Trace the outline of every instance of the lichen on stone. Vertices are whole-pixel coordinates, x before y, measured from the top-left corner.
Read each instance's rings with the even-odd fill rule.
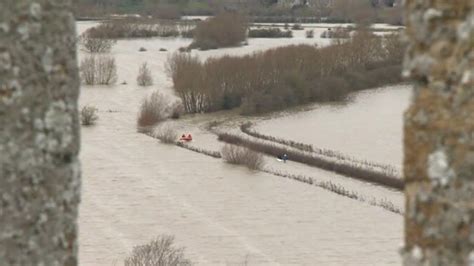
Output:
[[[438,10],[434,8],[430,8],[424,13],[423,18],[425,21],[429,21],[434,19],[442,17],[443,14],[442,11]]]
[[[9,33],[10,29],[10,27],[8,23],[4,22],[2,23],[0,23],[0,30],[4,32],[2,33]]]
[[[404,266],[431,265],[473,265],[474,255],[467,255],[474,245],[474,229],[472,196],[473,192],[474,158],[472,147],[474,147],[474,122],[472,118],[474,98],[474,64],[474,6],[472,0],[444,1],[416,0],[405,0],[407,14],[406,18],[407,26],[406,34],[410,41],[405,57],[403,74],[414,79],[413,104],[405,114],[405,146],[407,158],[405,161],[406,179],[411,181],[407,186],[405,192],[407,203],[405,230],[405,246],[410,248],[402,252]],[[423,257],[422,261],[415,261],[417,251],[415,247],[419,248]]]
[[[70,19],[70,1],[32,0],[2,0],[0,10],[0,125],[0,225],[0,265],[77,265],[76,221],[79,198],[80,175],[78,155],[79,145],[77,119],[77,98],[79,87],[76,58],[74,47],[65,47],[62,40],[75,38],[74,21]],[[61,62],[61,75],[54,75],[55,62]]]
[[[45,52],[43,56],[41,61],[44,69],[47,73],[51,73],[51,72],[53,69],[53,51],[51,47],[47,47]]]
[[[439,149],[429,155],[428,160],[428,176],[434,183],[443,185],[444,186],[448,184],[449,180],[454,177],[454,172],[449,166],[448,157],[443,149]]]
[[[0,54],[0,72],[5,72],[10,70],[12,66],[11,57],[9,53],[7,52],[3,52],[1,53]]]
[[[422,251],[419,246],[414,246],[411,251],[411,255],[413,259],[417,261],[421,261],[423,259],[423,255]]]
[[[30,5],[29,12],[32,17],[36,19],[40,19],[41,18],[42,10],[41,5],[38,3],[35,2]]]

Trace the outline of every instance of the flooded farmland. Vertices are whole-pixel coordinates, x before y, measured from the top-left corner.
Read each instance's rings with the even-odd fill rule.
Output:
[[[314,145],[319,148],[330,149],[343,152],[356,158],[388,164],[401,168],[403,151],[402,150],[403,113],[409,105],[411,94],[411,85],[396,85],[374,90],[367,90],[353,95],[351,100],[345,104],[312,105],[309,110],[301,112],[283,113],[280,117],[269,119],[258,124],[256,128],[259,132],[288,139],[295,140]]]
[[[81,156],[83,172],[82,201],[80,208],[80,265],[120,265],[135,245],[144,244],[160,234],[174,235],[178,245],[186,248],[186,255],[197,265],[400,265],[398,248],[402,241],[402,216],[334,193],[320,188],[269,174],[227,164],[222,160],[216,159],[171,145],[164,145],[154,138],[136,132],[136,119],[141,99],[156,89],[172,95],[171,82],[166,76],[164,66],[167,57],[181,47],[189,44],[190,40],[153,38],[148,40],[119,40],[112,52],[118,64],[118,84],[110,87],[82,86],[80,105],[93,105],[98,108],[100,118],[96,126],[82,129],[82,149]],[[358,93],[353,101],[343,106],[321,106],[310,111],[279,115],[258,123],[256,130],[273,135],[309,143],[319,147],[334,149],[359,157],[400,166],[401,157],[401,114],[408,103],[410,91],[405,85]],[[283,45],[309,42],[324,45],[326,40],[318,39],[310,40],[298,36],[284,41],[268,39],[251,39],[248,46],[193,53],[203,59],[226,54],[239,55]],[[348,190],[356,190],[368,197],[387,198],[399,206],[404,206],[401,193],[343,177],[336,177]],[[324,180],[333,179],[336,174],[294,163],[283,165],[272,160],[267,166],[293,173],[300,173]],[[155,83],[151,88],[138,87],[135,80],[139,65],[146,61],[150,65]],[[197,146],[217,149],[221,145],[211,136],[202,139],[194,138]],[[80,22],[77,27],[79,32],[97,23]],[[204,115],[203,120],[212,121],[214,115]],[[139,47],[145,47],[147,52],[139,52]],[[190,127],[198,131],[199,123]],[[165,48],[168,52],[159,52],[159,48]],[[79,59],[85,52],[79,51]],[[229,120],[235,119],[229,114]]]

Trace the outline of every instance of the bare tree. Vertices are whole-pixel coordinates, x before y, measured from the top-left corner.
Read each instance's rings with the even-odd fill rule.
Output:
[[[98,119],[99,118],[97,114],[98,110],[96,107],[92,106],[85,106],[81,109],[80,116],[81,120],[81,124],[85,126],[90,126],[95,124],[95,123]]]
[[[206,111],[208,103],[204,89],[202,85],[203,79],[202,80],[201,63],[198,57],[180,53],[175,53],[169,57],[166,63],[166,72],[171,78],[173,82],[175,90],[182,101],[185,111],[189,113],[194,113]]]
[[[83,82],[87,85],[92,85],[96,84],[96,66],[95,57],[93,56],[92,56],[84,58],[81,62],[80,67],[81,78]]]
[[[97,64],[96,68],[97,72],[97,84],[102,85],[112,85],[116,83],[118,77],[117,74],[117,69],[115,61],[115,58],[110,56],[98,56],[97,59]]]
[[[158,91],[155,91],[149,96],[143,99],[138,116],[137,121],[137,125],[140,130],[146,127],[152,126],[159,122],[164,120],[170,116],[170,102],[168,98]]]
[[[117,73],[117,69],[114,57],[102,55],[92,55],[85,58],[81,61],[80,70],[82,81],[87,85],[111,85],[115,84],[118,78]]]
[[[79,43],[83,49],[84,50],[91,53],[109,53],[113,47],[116,43],[116,41],[111,39],[101,38],[95,38],[91,37],[88,31],[85,31],[79,38]]]
[[[358,23],[362,23],[366,24],[374,22],[375,16],[375,11],[371,4],[370,0],[334,0],[332,6],[332,15],[337,18],[341,20],[350,21]]]
[[[384,36],[384,47],[386,51],[388,59],[398,63],[402,61],[404,53],[406,49],[406,45],[401,40],[401,35],[398,33],[391,33],[393,34],[388,34]]]
[[[328,15],[330,12],[330,7],[331,1],[329,0],[309,0],[309,6],[315,11],[317,19],[318,19],[320,22],[323,17]]]
[[[350,6],[354,0],[334,0],[332,4],[332,15],[337,18],[344,20],[348,20],[351,10],[350,11]]]
[[[185,258],[184,248],[174,246],[174,237],[167,235],[161,235],[154,240],[147,244],[143,245],[135,246],[130,256],[124,260],[124,266],[188,266],[192,265],[191,261]]]
[[[140,67],[139,69],[139,73],[137,77],[137,84],[140,86],[149,86],[153,85],[153,78],[152,78],[150,69],[148,67],[147,63],[143,63]]]

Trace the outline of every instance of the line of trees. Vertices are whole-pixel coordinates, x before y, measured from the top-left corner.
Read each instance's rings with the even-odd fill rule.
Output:
[[[97,40],[98,39],[115,39],[138,38],[165,37],[192,37],[192,32],[195,26],[194,23],[188,22],[151,19],[145,19],[128,18],[124,19],[118,19],[101,22],[99,25],[89,28],[82,34],[89,39]]]
[[[396,24],[402,24],[402,15],[401,0],[312,0],[300,1],[301,5],[281,4],[285,1],[266,0],[150,0],[74,0],[75,13],[77,17],[98,17],[118,13],[127,14],[136,13],[163,19],[178,19],[183,15],[214,15],[226,10],[237,10],[250,16],[256,21],[265,22],[298,22],[296,20],[316,22],[326,21],[333,22],[382,22]]]
[[[403,50],[403,46],[399,40],[398,35],[389,35],[385,37],[378,37],[367,31],[362,30],[355,33],[351,39],[345,40],[336,40],[334,45],[322,48],[310,45],[297,45],[278,48],[241,57],[229,56],[218,58],[211,58],[202,63],[198,57],[183,53],[176,53],[169,58],[166,65],[167,72],[173,82],[174,89],[182,100],[186,113],[209,112],[240,107],[243,114],[252,114],[276,110],[299,104],[311,102],[322,102],[343,100],[349,92],[400,82],[400,67]]]

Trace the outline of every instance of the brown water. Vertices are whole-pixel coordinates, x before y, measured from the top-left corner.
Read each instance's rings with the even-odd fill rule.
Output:
[[[393,165],[400,169],[402,164],[403,151],[402,146],[403,113],[408,106],[411,95],[411,87],[407,85],[398,85],[374,90],[368,90],[355,94],[349,103],[342,105],[313,105],[309,111],[297,112],[285,112],[278,115],[281,117],[269,119],[259,123],[255,129],[261,133],[311,144],[316,147],[340,151],[358,158]]]
[[[128,84],[109,87],[82,87],[80,105],[91,104],[98,107],[100,119],[96,126],[82,129],[82,148],[81,157],[83,169],[82,200],[80,208],[80,265],[121,265],[124,258],[134,245],[144,244],[160,234],[174,235],[178,244],[186,248],[186,254],[198,265],[243,265],[246,260],[249,265],[400,265],[397,249],[402,240],[402,217],[379,208],[346,198],[313,186],[227,164],[222,161],[173,146],[164,145],[155,139],[135,132],[135,121],[140,99],[154,90],[161,90],[170,94],[170,83],[163,72],[163,64],[168,53],[156,52],[161,47],[169,48],[170,52],[183,44],[184,40],[153,40],[119,41],[113,52],[119,66],[119,81],[126,80]],[[154,73],[155,85],[150,88],[140,88],[135,85],[135,77],[139,66],[144,60],[148,61]],[[360,187],[352,187],[366,193],[400,200],[402,196],[383,189],[358,183]],[[292,171],[296,168],[320,178],[328,178],[332,174],[294,164],[283,170]],[[201,145],[216,145],[214,137],[203,138]],[[140,46],[153,47],[144,53],[137,52]],[[234,48],[227,51],[240,51]]]

